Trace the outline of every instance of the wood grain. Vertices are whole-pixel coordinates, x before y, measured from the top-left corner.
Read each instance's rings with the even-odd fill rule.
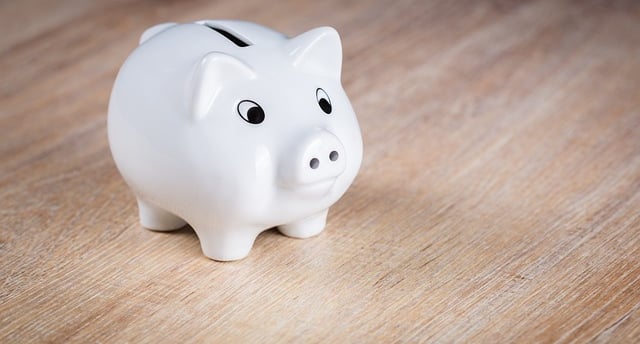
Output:
[[[632,1],[282,1],[276,5],[255,1],[26,1],[0,1],[0,338],[0,342],[580,342],[640,342],[640,3]],[[361,172],[351,189],[330,211],[327,229],[319,238],[295,241],[269,230],[260,236],[247,260],[222,264],[205,258],[190,227],[171,233],[153,233],[138,226],[134,199],[116,170],[107,146],[105,122],[108,97],[116,72],[144,29],[157,22],[194,20],[203,18],[240,18],[265,24],[291,35],[322,24],[336,27],[342,35],[345,55],[343,81],[359,117],[365,141],[365,156]]]

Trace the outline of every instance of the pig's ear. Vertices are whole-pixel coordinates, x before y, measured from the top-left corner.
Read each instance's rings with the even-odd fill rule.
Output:
[[[170,23],[164,23],[156,25],[145,30],[144,32],[139,39],[139,44],[141,44],[148,40],[148,39],[169,28],[176,25],[176,23],[168,22]]]
[[[340,79],[342,60],[342,48],[339,35],[336,30],[330,27],[320,27],[309,31],[290,39],[287,43],[287,48],[288,52],[293,58],[293,63],[294,67],[302,69],[314,74],[322,75]]]
[[[191,108],[193,118],[197,120],[205,118],[216,98],[224,87],[228,87],[229,84],[249,79],[253,79],[257,76],[250,67],[236,58],[226,54],[218,52],[212,52],[205,55],[200,61],[195,71],[193,82]]]

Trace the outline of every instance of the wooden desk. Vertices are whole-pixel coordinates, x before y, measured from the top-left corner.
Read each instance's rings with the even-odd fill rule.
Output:
[[[0,2],[0,342],[324,342],[512,342],[585,341],[640,342],[640,4],[632,1],[379,1],[285,1],[273,6],[259,1],[24,1]],[[208,18],[246,18],[294,35],[316,26],[333,25],[342,34],[345,56],[343,82],[361,121],[366,152],[360,175],[350,190],[331,210],[326,231],[316,239],[292,240],[270,230],[260,236],[247,260],[222,264],[204,258],[191,228],[171,233],[154,233],[140,228],[133,197],[114,167],[107,144],[105,127],[108,97],[116,72],[144,29],[158,22]]]

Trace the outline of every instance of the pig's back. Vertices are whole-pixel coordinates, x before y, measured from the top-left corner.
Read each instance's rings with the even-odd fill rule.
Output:
[[[198,62],[207,52],[216,51],[231,53],[233,48],[225,38],[215,34],[209,29],[198,24],[185,24],[171,27],[149,38],[134,50],[120,69],[110,97],[108,120],[108,135],[113,157],[125,180],[137,194],[147,198],[151,202],[174,197],[183,192],[188,192],[192,185],[188,182],[191,178],[187,160],[193,147],[183,140],[188,130],[189,122],[189,88],[193,72]],[[165,179],[172,176],[182,176],[182,178],[169,181]]]

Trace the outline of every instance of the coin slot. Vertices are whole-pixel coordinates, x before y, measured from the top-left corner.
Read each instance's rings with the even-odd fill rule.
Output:
[[[250,45],[252,45],[243,40],[230,32],[223,29],[211,26],[207,24],[205,24],[205,26],[217,32],[224,37],[239,47],[246,47]]]

